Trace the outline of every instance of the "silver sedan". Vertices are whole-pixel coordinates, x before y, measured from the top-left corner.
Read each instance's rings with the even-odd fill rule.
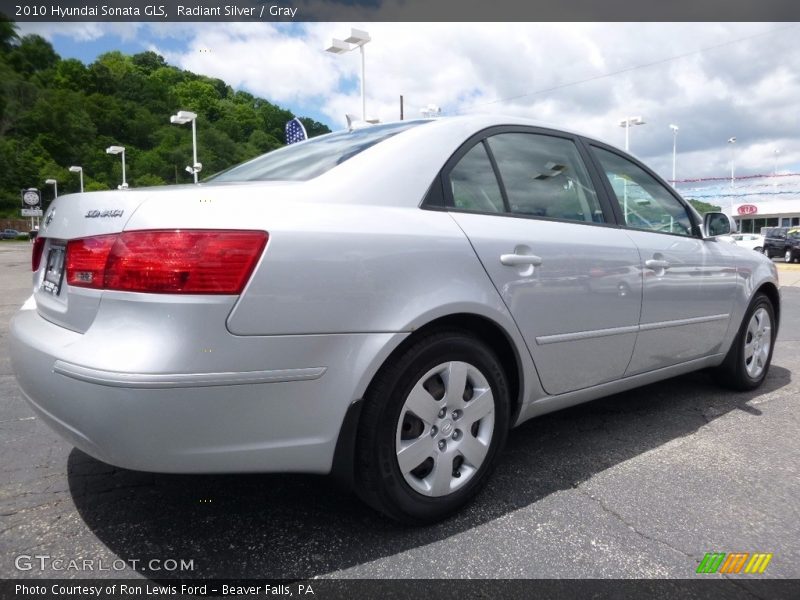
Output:
[[[456,511],[481,489],[499,458],[510,427],[542,414],[691,371],[710,367],[721,383],[743,391],[761,385],[769,368],[781,308],[776,269],[767,258],[714,237],[731,233],[731,219],[718,212],[700,217],[675,191],[638,160],[598,140],[519,119],[481,116],[393,123],[334,133],[277,150],[214,176],[201,185],[90,193],[59,197],[48,211],[33,249],[33,295],[11,321],[13,369],[23,393],[39,416],[66,439],[95,458],[126,468],[175,473],[274,472],[332,473],[347,482],[370,506],[406,522],[430,522]]]

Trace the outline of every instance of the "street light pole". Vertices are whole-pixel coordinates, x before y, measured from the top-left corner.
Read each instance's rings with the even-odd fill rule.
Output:
[[[625,128],[625,151],[629,152],[629,132],[631,125],[642,125],[646,123],[641,116],[637,116],[633,117],[627,117],[619,121],[619,126]],[[623,179],[623,212],[624,218],[627,224],[628,210],[627,185],[627,179]]]
[[[55,186],[54,187],[54,198],[55,200],[58,196],[57,180],[55,179],[46,179],[45,182],[46,184]]]
[[[48,185],[54,185],[54,200],[58,198],[58,193],[57,180],[53,178],[45,179],[45,183]],[[37,215],[36,220],[37,227],[39,224],[39,218]],[[31,218],[32,228],[34,228],[33,223],[33,217]]]
[[[128,189],[128,185],[126,179],[125,146],[111,146],[106,149],[106,154],[121,154],[122,166],[122,184],[117,189]]]
[[[674,189],[676,186],[676,152],[677,136],[679,128],[676,124],[670,124],[669,126],[673,133],[673,146],[672,169],[672,183]]]
[[[774,157],[773,180],[773,187],[776,188],[777,186],[777,174],[778,156],[780,152],[780,150],[778,149],[774,149]]]
[[[198,182],[198,171],[197,166],[198,162],[197,155],[197,147],[196,124],[196,118],[191,119],[192,131],[193,155],[193,166],[192,170],[193,174],[194,182],[196,185]]]
[[[202,164],[197,161],[197,147],[196,124],[197,114],[189,111],[178,111],[178,114],[170,116],[170,122],[174,124],[185,124],[191,121],[192,131],[193,157],[193,162],[192,166],[187,166],[185,171],[192,173],[194,179],[194,183],[198,184],[198,174],[202,168]]]
[[[625,148],[626,152],[629,151],[629,130],[632,125],[642,125],[646,123],[641,116],[635,116],[633,117],[628,117],[619,121],[619,126],[625,128]]]
[[[734,189],[735,187],[735,148],[736,138],[735,136],[728,139],[727,143],[730,144],[731,150],[731,188]],[[734,197],[731,194],[730,208],[730,213],[732,217],[733,214]]]
[[[365,56],[364,45],[372,39],[366,31],[355,29],[351,29],[351,36],[343,40],[334,38],[330,47],[325,50],[334,54],[343,54],[359,47],[361,58],[361,91],[362,121],[366,121],[366,86],[365,63]]]
[[[76,172],[80,174],[80,192],[83,193],[84,189],[83,170],[81,166],[72,166],[68,168],[70,172]]]
[[[365,74],[365,59],[364,44],[360,44],[359,46],[361,62],[361,88],[362,120],[366,121],[365,94],[366,87]]]

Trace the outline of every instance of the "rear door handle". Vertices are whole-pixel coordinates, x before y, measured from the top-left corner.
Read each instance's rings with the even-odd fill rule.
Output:
[[[645,261],[645,265],[647,268],[655,270],[666,269],[670,267],[670,263],[668,261],[661,259],[650,259]]]
[[[540,266],[543,261],[541,257],[535,255],[519,254],[502,254],[499,261],[504,265],[509,266],[520,266],[525,265]]]

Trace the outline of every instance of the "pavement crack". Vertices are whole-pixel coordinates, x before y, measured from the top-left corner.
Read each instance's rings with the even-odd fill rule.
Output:
[[[620,521],[632,531],[636,534],[644,539],[664,546],[680,554],[693,562],[697,562],[697,558],[686,552],[680,548],[674,546],[670,543],[641,531],[628,521],[619,513],[614,510],[599,498],[594,496],[578,484],[571,486],[577,491],[599,505],[603,511]]]

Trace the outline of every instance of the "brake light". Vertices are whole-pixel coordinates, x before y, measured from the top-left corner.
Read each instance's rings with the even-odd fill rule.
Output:
[[[31,264],[33,273],[39,270],[45,242],[45,238],[42,238],[37,236],[34,240],[32,251],[32,260]]]
[[[102,289],[103,285],[105,269],[109,254],[118,237],[118,234],[108,235],[72,240],[67,243],[66,260],[66,275],[68,285],[72,286]]]
[[[260,231],[201,230],[156,230],[152,231],[134,231],[70,241],[67,246],[66,261],[67,281],[69,285],[99,289],[155,293],[188,294],[240,294],[247,282],[268,241],[268,233]]]

